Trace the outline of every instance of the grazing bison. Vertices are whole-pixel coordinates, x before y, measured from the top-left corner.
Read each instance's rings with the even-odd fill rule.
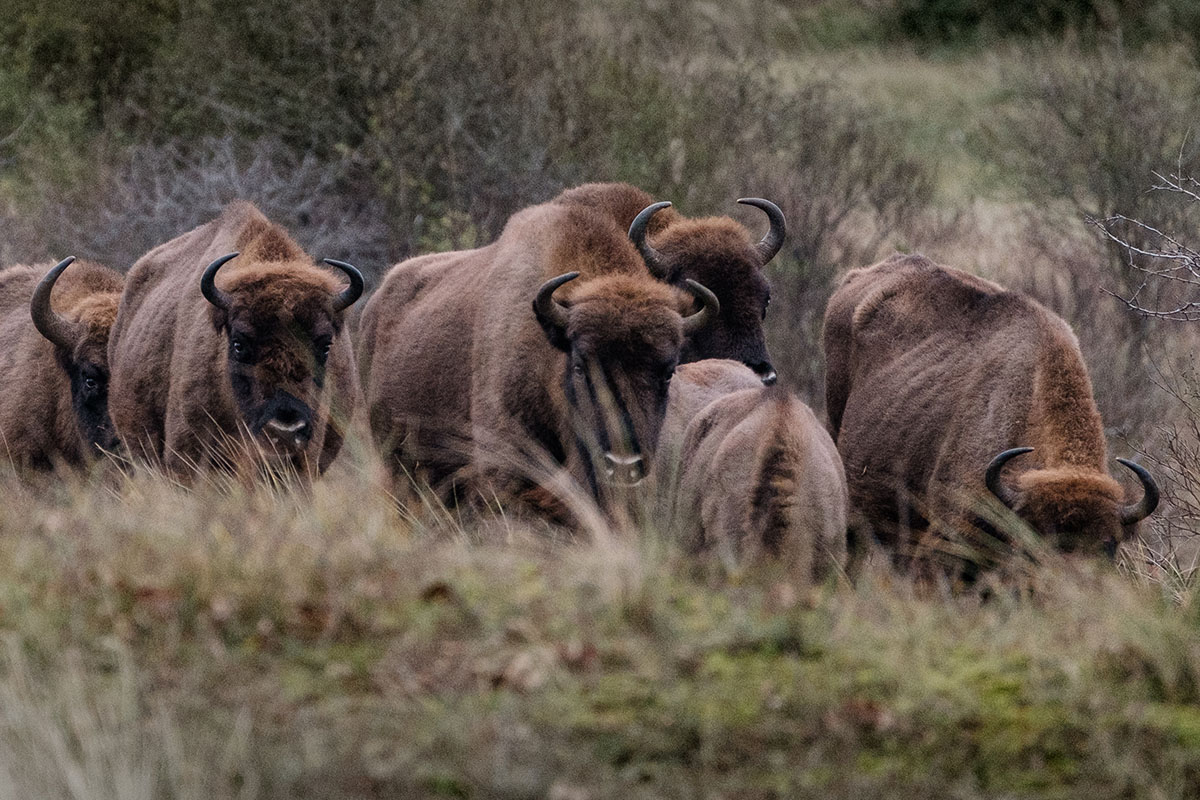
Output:
[[[177,474],[212,465],[231,466],[249,452],[262,452],[271,466],[292,466],[305,476],[325,470],[343,443],[340,426],[350,417],[358,395],[353,356],[342,313],[363,293],[363,279],[354,266],[326,260],[349,277],[349,285],[342,288],[336,275],[315,265],[286,232],[245,201],[227,205],[220,217],[150,251],[131,267],[109,345],[112,380],[110,404],[114,425],[129,448]]]
[[[745,198],[737,201],[765,211],[771,224],[768,233],[755,244],[744,227],[728,217],[688,219],[669,209],[670,202],[654,203],[652,196],[626,183],[590,183],[564,192],[553,202],[594,209],[611,217],[616,223],[627,230],[652,273],[664,281],[681,287],[690,278],[709,288],[721,303],[721,312],[713,324],[687,339],[682,357],[683,363],[708,358],[725,358],[744,362],[767,383],[775,382],[776,375],[766,348],[763,325],[771,295],[763,268],[783,246],[786,225],[781,210],[768,200]]]
[[[0,340],[5,342],[0,354],[0,451],[4,459],[24,468],[48,469],[58,464],[81,466],[102,451],[112,451],[117,444],[108,412],[108,339],[122,288],[122,276],[106,267],[86,262],[73,263],[75,258],[66,258],[47,272],[42,268],[15,266],[0,272]]]
[[[523,497],[533,508],[561,517],[548,483],[562,466],[597,498],[613,483],[636,483],[646,470],[666,405],[668,386],[687,335],[694,335],[720,311],[716,297],[695,282],[685,284],[701,308],[688,315],[693,299],[653,278],[621,226],[591,209],[548,202],[514,214],[496,243],[474,250],[420,257],[394,266],[366,307],[360,331],[360,359],[371,431],[396,472],[415,474],[434,485],[445,485],[469,462],[486,496]]]
[[[1134,533],[1136,524],[1154,510],[1159,495],[1151,476],[1139,466],[1123,459],[1144,487],[1140,499],[1130,503],[1106,469],[1106,444],[1089,377],[1074,334],[1062,319],[1028,297],[966,273],[936,265],[924,257],[896,255],[875,266],[849,272],[828,303],[823,341],[827,363],[827,403],[832,431],[844,460],[852,505],[880,540],[896,549],[898,560],[930,556],[942,541],[931,520],[962,531],[989,530],[977,514],[980,498],[988,490],[1056,547],[1065,552],[1113,551]]]
[[[756,374],[743,365],[727,360],[707,360],[681,366],[673,379],[656,462],[672,528],[680,532],[691,551],[715,550],[736,560],[780,560],[801,583],[818,580],[846,562],[847,488],[841,460],[831,438],[810,409],[780,386],[763,386]]]

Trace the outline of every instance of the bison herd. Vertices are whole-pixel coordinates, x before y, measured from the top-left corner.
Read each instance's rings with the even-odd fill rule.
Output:
[[[1009,545],[1013,514],[1063,552],[1114,552],[1156,507],[1159,490],[1144,467],[1120,459],[1142,486],[1132,498],[1108,472],[1103,428],[1077,341],[1067,323],[1029,297],[917,256],[900,255],[846,274],[827,305],[823,338],[828,426],[777,381],[762,329],[771,295],[764,268],[783,246],[786,226],[780,209],[762,198],[737,201],[763,210],[769,229],[760,239],[729,217],[690,219],[628,184],[587,184],[514,214],[497,240],[477,249],[419,256],[392,267],[354,320],[350,310],[365,288],[355,267],[329,258],[319,265],[280,227],[246,202],[231,203],[218,218],[149,251],[125,274],[69,258],[49,269],[18,266],[0,271],[0,333],[10,345],[0,355],[0,444],[18,471],[80,466],[112,453],[153,464],[182,480],[204,470],[284,471],[310,480],[335,460],[351,427],[361,421],[386,464],[396,493],[415,486],[465,508],[494,506],[570,526],[581,496],[607,514],[647,501],[688,548],[740,559],[778,561],[798,577],[817,578],[846,564],[849,544],[873,539],[909,566],[988,542]]]

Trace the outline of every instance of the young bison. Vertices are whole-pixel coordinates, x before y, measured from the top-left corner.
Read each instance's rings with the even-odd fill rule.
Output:
[[[669,521],[691,551],[715,551],[732,560],[781,562],[802,586],[820,579],[846,564],[847,488],[842,462],[830,437],[810,409],[780,386],[764,387],[757,375],[745,366],[728,360],[706,360],[680,366],[673,381],[656,464]]]

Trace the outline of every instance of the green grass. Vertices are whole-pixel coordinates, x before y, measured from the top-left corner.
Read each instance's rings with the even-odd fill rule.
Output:
[[[597,541],[553,544],[510,525],[485,542],[452,528],[438,532],[403,524],[384,495],[347,468],[303,497],[207,486],[187,492],[152,476],[33,491],[7,479],[0,492],[0,797],[790,797],[816,793],[831,797],[1175,797],[1200,791],[1200,616],[1190,600],[1173,606],[1161,586],[1097,566],[1048,565],[989,598],[919,588],[879,567],[808,594],[754,570],[733,575],[688,558],[647,534],[616,532]]]

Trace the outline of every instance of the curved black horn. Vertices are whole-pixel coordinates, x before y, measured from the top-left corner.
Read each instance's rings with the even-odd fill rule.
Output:
[[[335,313],[346,309],[360,298],[364,290],[364,279],[359,270],[349,263],[327,258],[322,262],[341,270],[348,276],[350,282],[346,289],[339,293],[334,302],[333,309]]]
[[[635,218],[630,227],[628,235],[637,248],[651,273],[657,278],[665,281],[668,277],[669,268],[662,255],[649,244],[646,239],[647,231],[650,220],[657,212],[672,205],[670,201],[662,201],[653,204],[642,210]]]
[[[720,303],[715,294],[701,284],[691,279],[685,279],[685,287],[702,303],[702,307],[699,311],[684,318],[683,323],[683,331],[685,335],[692,335],[705,327],[717,318],[720,311]]]
[[[1011,509],[1016,504],[1017,495],[1001,483],[1000,476],[1002,469],[1010,459],[1034,451],[1029,447],[1021,447],[1006,450],[995,456],[989,465],[985,473],[985,485],[1004,505]]]
[[[542,318],[548,321],[561,330],[566,328],[568,320],[565,307],[553,299],[554,292],[562,285],[578,277],[580,272],[569,272],[546,281],[540,288],[533,303],[534,311]]]
[[[67,320],[54,312],[51,307],[50,298],[55,283],[63,271],[75,261],[75,257],[71,256],[62,260],[47,273],[37,286],[31,299],[30,308],[32,320],[39,333],[53,344],[68,351],[72,350],[84,332],[84,326],[80,323]]]
[[[1144,490],[1143,498],[1138,503],[1125,506],[1121,509],[1120,517],[1122,525],[1132,525],[1149,516],[1156,508],[1159,502],[1159,490],[1156,483],[1148,471],[1142,466],[1124,458],[1118,458],[1117,461],[1127,467],[1135,473],[1141,482]]]
[[[761,198],[741,198],[736,202],[759,208],[767,214],[770,222],[769,230],[756,246],[764,265],[770,261],[782,248],[786,234],[786,222],[782,211],[776,204]]]
[[[237,251],[214,260],[205,270],[201,280],[201,290],[204,297],[215,306],[225,311],[229,310],[231,303],[231,299],[229,295],[216,287],[214,282],[217,271],[226,263],[239,255]]]

